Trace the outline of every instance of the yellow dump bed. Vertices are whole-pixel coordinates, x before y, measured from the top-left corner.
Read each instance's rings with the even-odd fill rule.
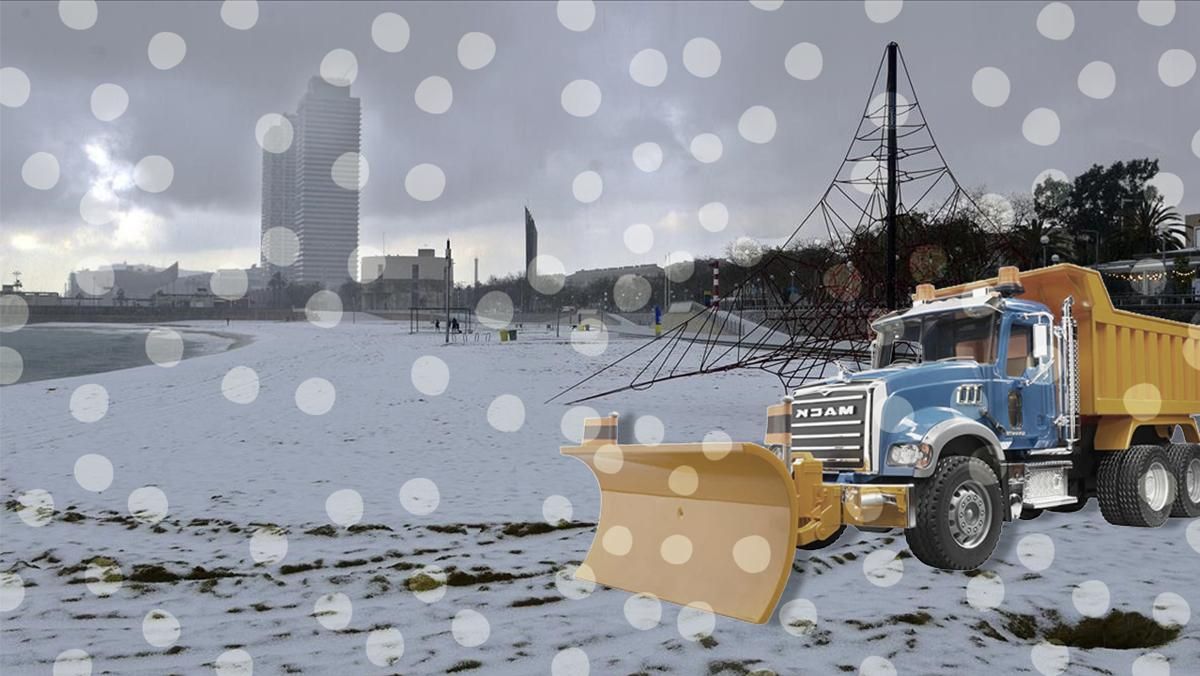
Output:
[[[1113,424],[1103,425],[1096,440],[1096,449],[1124,448],[1133,429],[1140,425],[1183,425],[1190,440],[1195,441],[1195,422],[1187,416],[1200,413],[1200,326],[1128,312],[1114,307],[1099,272],[1068,263],[1018,273],[1025,291],[1019,297],[1043,303],[1059,320],[1063,301],[1068,295],[1074,298],[1073,312],[1078,324],[1080,391],[1080,415],[1085,416],[1114,417]],[[977,287],[996,285],[997,277],[934,291],[937,297],[954,295]]]

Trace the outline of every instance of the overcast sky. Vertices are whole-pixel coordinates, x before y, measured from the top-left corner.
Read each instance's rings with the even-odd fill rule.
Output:
[[[478,256],[483,276],[520,270],[523,262],[522,205],[530,206],[540,229],[541,251],[574,268],[661,261],[669,252],[716,253],[738,236],[774,241],[788,235],[824,190],[838,166],[862,110],[885,43],[899,41],[924,110],[948,162],[963,184],[1005,194],[1028,190],[1037,175],[1050,167],[1074,175],[1091,164],[1143,156],[1161,160],[1161,190],[1185,212],[1200,211],[1200,77],[1194,76],[1200,3],[903,2],[779,3],[720,2],[616,3],[561,7],[552,2],[439,3],[259,2],[255,11],[212,3],[100,2],[93,23],[88,5],[6,2],[0,5],[0,264],[4,279],[20,268],[28,288],[60,290],[70,268],[123,260],[206,270],[258,261],[261,154],[254,128],[264,114],[290,112],[331,50],[350,50],[358,65],[351,91],[363,101],[362,151],[371,169],[361,197],[361,249],[402,254],[452,237],[460,262]],[[433,164],[445,175],[445,189],[433,200],[416,199],[405,186],[410,169]],[[564,88],[576,79],[594,82],[601,102],[591,115],[575,116],[564,108]],[[115,194],[111,223],[81,211],[81,199],[98,184]],[[170,184],[149,164],[139,186],[130,181],[133,166],[146,156],[165,156],[174,170]],[[582,203],[573,192],[577,175],[594,170],[604,183],[598,199]],[[728,224],[715,233],[701,226],[697,211],[711,201],[728,207]],[[739,119],[755,105],[770,108],[776,123],[773,135],[761,124],[740,134]],[[649,173],[636,167],[632,151],[643,142],[660,146],[662,165]],[[623,233],[637,223],[649,224],[654,242],[643,254],[629,250]],[[418,85],[431,76],[446,78],[453,94],[447,110],[443,97],[418,95]],[[690,149],[701,133],[720,138],[720,157],[704,163]],[[129,95],[126,109],[112,103],[103,84],[117,84]],[[179,55],[163,32],[176,33],[187,47],[181,62],[165,70]],[[590,113],[588,95],[578,98],[566,96],[575,113]],[[716,155],[710,136],[695,149],[709,161]],[[633,58],[647,48],[665,55],[665,79],[653,53]],[[639,251],[649,244],[640,228],[631,242]]]

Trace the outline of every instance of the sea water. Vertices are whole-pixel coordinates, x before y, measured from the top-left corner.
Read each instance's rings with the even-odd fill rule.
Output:
[[[19,383],[98,373],[153,364],[146,351],[146,339],[153,326],[112,327],[42,326],[32,325],[10,333],[0,333],[0,345],[16,350],[24,361]],[[183,359],[224,351],[241,344],[237,336],[211,332],[174,329],[178,331],[184,342]]]

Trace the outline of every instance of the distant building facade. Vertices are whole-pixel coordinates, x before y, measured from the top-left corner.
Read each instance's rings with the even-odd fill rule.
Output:
[[[285,151],[277,153],[264,148],[262,152],[261,239],[260,267],[270,276],[281,269],[268,260],[266,233],[273,227],[285,227],[294,231],[296,227],[295,195],[296,191],[296,145],[293,140]],[[285,122],[267,130],[265,136],[293,134],[298,122],[294,114],[284,114]]]
[[[568,287],[585,287],[594,282],[601,280],[615,280],[626,274],[637,275],[648,279],[663,276],[664,272],[660,266],[653,264],[627,266],[581,270],[577,271],[566,276],[565,282]]]
[[[102,306],[128,304],[146,304],[161,296],[187,297],[202,296],[211,296],[210,283],[211,273],[196,271],[180,270],[177,262],[165,268],[159,268],[151,265],[119,263],[95,269],[84,269],[70,272],[63,298],[63,304],[82,304]]]
[[[362,283],[363,310],[400,310],[416,307],[436,308],[443,307],[446,301],[446,274],[450,277],[450,286],[453,287],[453,266],[448,266],[446,257],[438,257],[434,249],[419,249],[416,256],[387,255],[383,256],[364,256],[361,260],[360,279]]]
[[[281,271],[289,281],[318,284],[335,289],[352,277],[351,256],[358,247],[359,225],[359,155],[361,148],[361,105],[359,99],[350,95],[349,85],[336,86],[319,77],[312,77],[295,113],[285,116],[293,128],[292,145],[283,153],[263,152],[261,233],[278,226],[293,228],[298,240],[298,254],[293,265]],[[261,255],[261,268],[269,276],[280,269],[268,261],[265,249]]]
[[[532,281],[537,277],[536,258],[538,254],[538,233],[536,224],[527,206],[524,211],[525,221],[525,263],[524,270],[527,277],[526,283],[523,287],[525,299],[524,306],[527,311],[534,295]]]
[[[1189,248],[1200,249],[1200,212],[1193,214],[1189,214],[1184,217],[1187,242],[1184,248]]]

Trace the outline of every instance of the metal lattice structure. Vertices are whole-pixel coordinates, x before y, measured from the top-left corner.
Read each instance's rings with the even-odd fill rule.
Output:
[[[639,390],[667,380],[753,367],[775,373],[786,390],[826,375],[829,367],[840,362],[863,363],[868,357],[871,320],[900,305],[898,298],[917,281],[952,283],[973,279],[1006,258],[1005,229],[992,221],[953,175],[935,141],[898,46],[889,44],[873,79],[871,91],[850,144],[829,186],[782,246],[741,269],[742,275],[727,294],[715,294],[710,305],[667,329],[663,333],[556,395],[555,400],[606,374],[633,373],[628,383],[573,398],[573,403],[632,389]],[[969,231],[974,237],[957,238],[953,233]]]

